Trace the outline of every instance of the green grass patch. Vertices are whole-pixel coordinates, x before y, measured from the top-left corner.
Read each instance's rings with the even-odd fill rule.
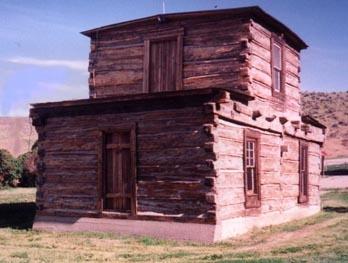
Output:
[[[284,254],[290,254],[295,253],[302,252],[306,250],[313,252],[322,246],[318,245],[319,244],[305,244],[307,245],[300,246],[296,246],[282,247],[271,251],[271,253],[275,255]]]
[[[348,191],[344,189],[336,189],[325,193],[321,196],[322,201],[325,203],[326,201],[330,201],[330,202],[334,201],[341,202],[347,205],[348,205]]]
[[[151,246],[168,245],[176,245],[176,243],[175,241],[165,240],[149,237],[142,237],[138,239],[138,242],[143,245],[147,246]]]
[[[25,211],[26,204],[30,204],[35,197],[35,191],[31,193],[31,197],[21,189],[13,189],[9,190],[0,190],[0,241],[2,248],[0,255],[0,262],[181,262],[282,262],[348,262],[348,213],[344,212],[348,205],[348,190],[339,190],[329,191],[322,195],[323,208],[331,208],[311,217],[280,225],[256,229],[245,235],[219,243],[209,245],[190,242],[179,242],[163,240],[149,237],[122,236],[111,233],[92,233],[88,232],[72,233],[59,233],[31,230],[30,225],[32,217],[28,216],[31,211],[35,211],[35,207]],[[14,207],[12,216],[3,214],[4,207]],[[7,222],[5,226],[1,227],[1,222]],[[295,238],[297,234],[301,234],[299,238]],[[17,227],[21,225],[26,227]]]
[[[159,258],[160,260],[169,259],[178,258],[182,258],[187,257],[192,255],[194,254],[182,251],[178,251],[178,252],[171,253],[160,255]]]
[[[11,257],[25,259],[29,258],[28,257],[28,256],[27,252],[15,252],[11,254]]]

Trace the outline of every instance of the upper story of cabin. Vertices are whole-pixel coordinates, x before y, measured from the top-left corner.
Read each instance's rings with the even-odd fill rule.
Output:
[[[82,32],[91,39],[91,47],[89,59],[89,78],[90,98],[96,98],[125,95],[209,88],[219,88],[246,93],[255,97],[254,103],[261,107],[285,113],[292,113],[299,116],[300,110],[300,51],[308,46],[294,32],[258,7],[242,8],[158,15],[102,27]]]

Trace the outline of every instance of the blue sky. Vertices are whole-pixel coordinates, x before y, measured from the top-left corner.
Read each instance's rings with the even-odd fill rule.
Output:
[[[120,0],[116,1],[106,0],[72,0],[68,1],[50,0],[20,0],[0,0],[0,116],[23,116],[28,114],[29,104],[34,102],[53,101],[88,97],[88,80],[87,64],[89,48],[89,39],[78,33],[85,30],[109,24],[156,14],[162,13],[162,0]],[[347,91],[348,63],[348,0],[287,0],[277,1],[245,0],[241,1],[233,0],[165,0],[166,13],[175,12],[219,8],[229,8],[254,5],[258,5],[267,12],[287,25],[301,37],[310,47],[302,53],[302,78],[301,89],[311,91]]]

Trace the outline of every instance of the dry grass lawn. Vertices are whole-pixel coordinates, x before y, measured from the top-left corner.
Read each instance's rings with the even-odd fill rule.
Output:
[[[277,226],[269,227],[257,230],[232,240],[212,245],[167,241],[144,237],[128,237],[99,233],[61,233],[39,232],[30,229],[33,217],[33,211],[34,189],[13,189],[9,190],[0,190],[0,262],[221,262],[348,262],[348,189],[328,191],[322,195],[323,205],[323,211],[318,215],[302,220]],[[18,216],[22,218],[21,222],[17,221]]]

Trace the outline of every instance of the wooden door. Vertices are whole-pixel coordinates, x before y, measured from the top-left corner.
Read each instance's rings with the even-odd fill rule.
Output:
[[[151,41],[150,46],[150,58],[149,81],[149,86],[150,92],[171,91],[176,90],[176,74],[177,62],[176,55],[177,45],[177,41],[174,37],[174,39],[159,40],[155,41]]]
[[[299,197],[298,199],[299,203],[304,203],[308,201],[308,147],[306,144],[300,143],[299,160]]]
[[[125,212],[128,213],[134,211],[135,191],[134,168],[134,148],[133,131],[129,130],[117,131],[109,132],[105,134],[104,151],[105,154],[104,159],[104,163],[103,194],[103,211]]]
[[[144,77],[143,90],[145,93],[170,91],[181,90],[182,86],[182,77],[183,43],[183,29],[166,32],[162,32],[158,34],[150,36],[144,43]]]

